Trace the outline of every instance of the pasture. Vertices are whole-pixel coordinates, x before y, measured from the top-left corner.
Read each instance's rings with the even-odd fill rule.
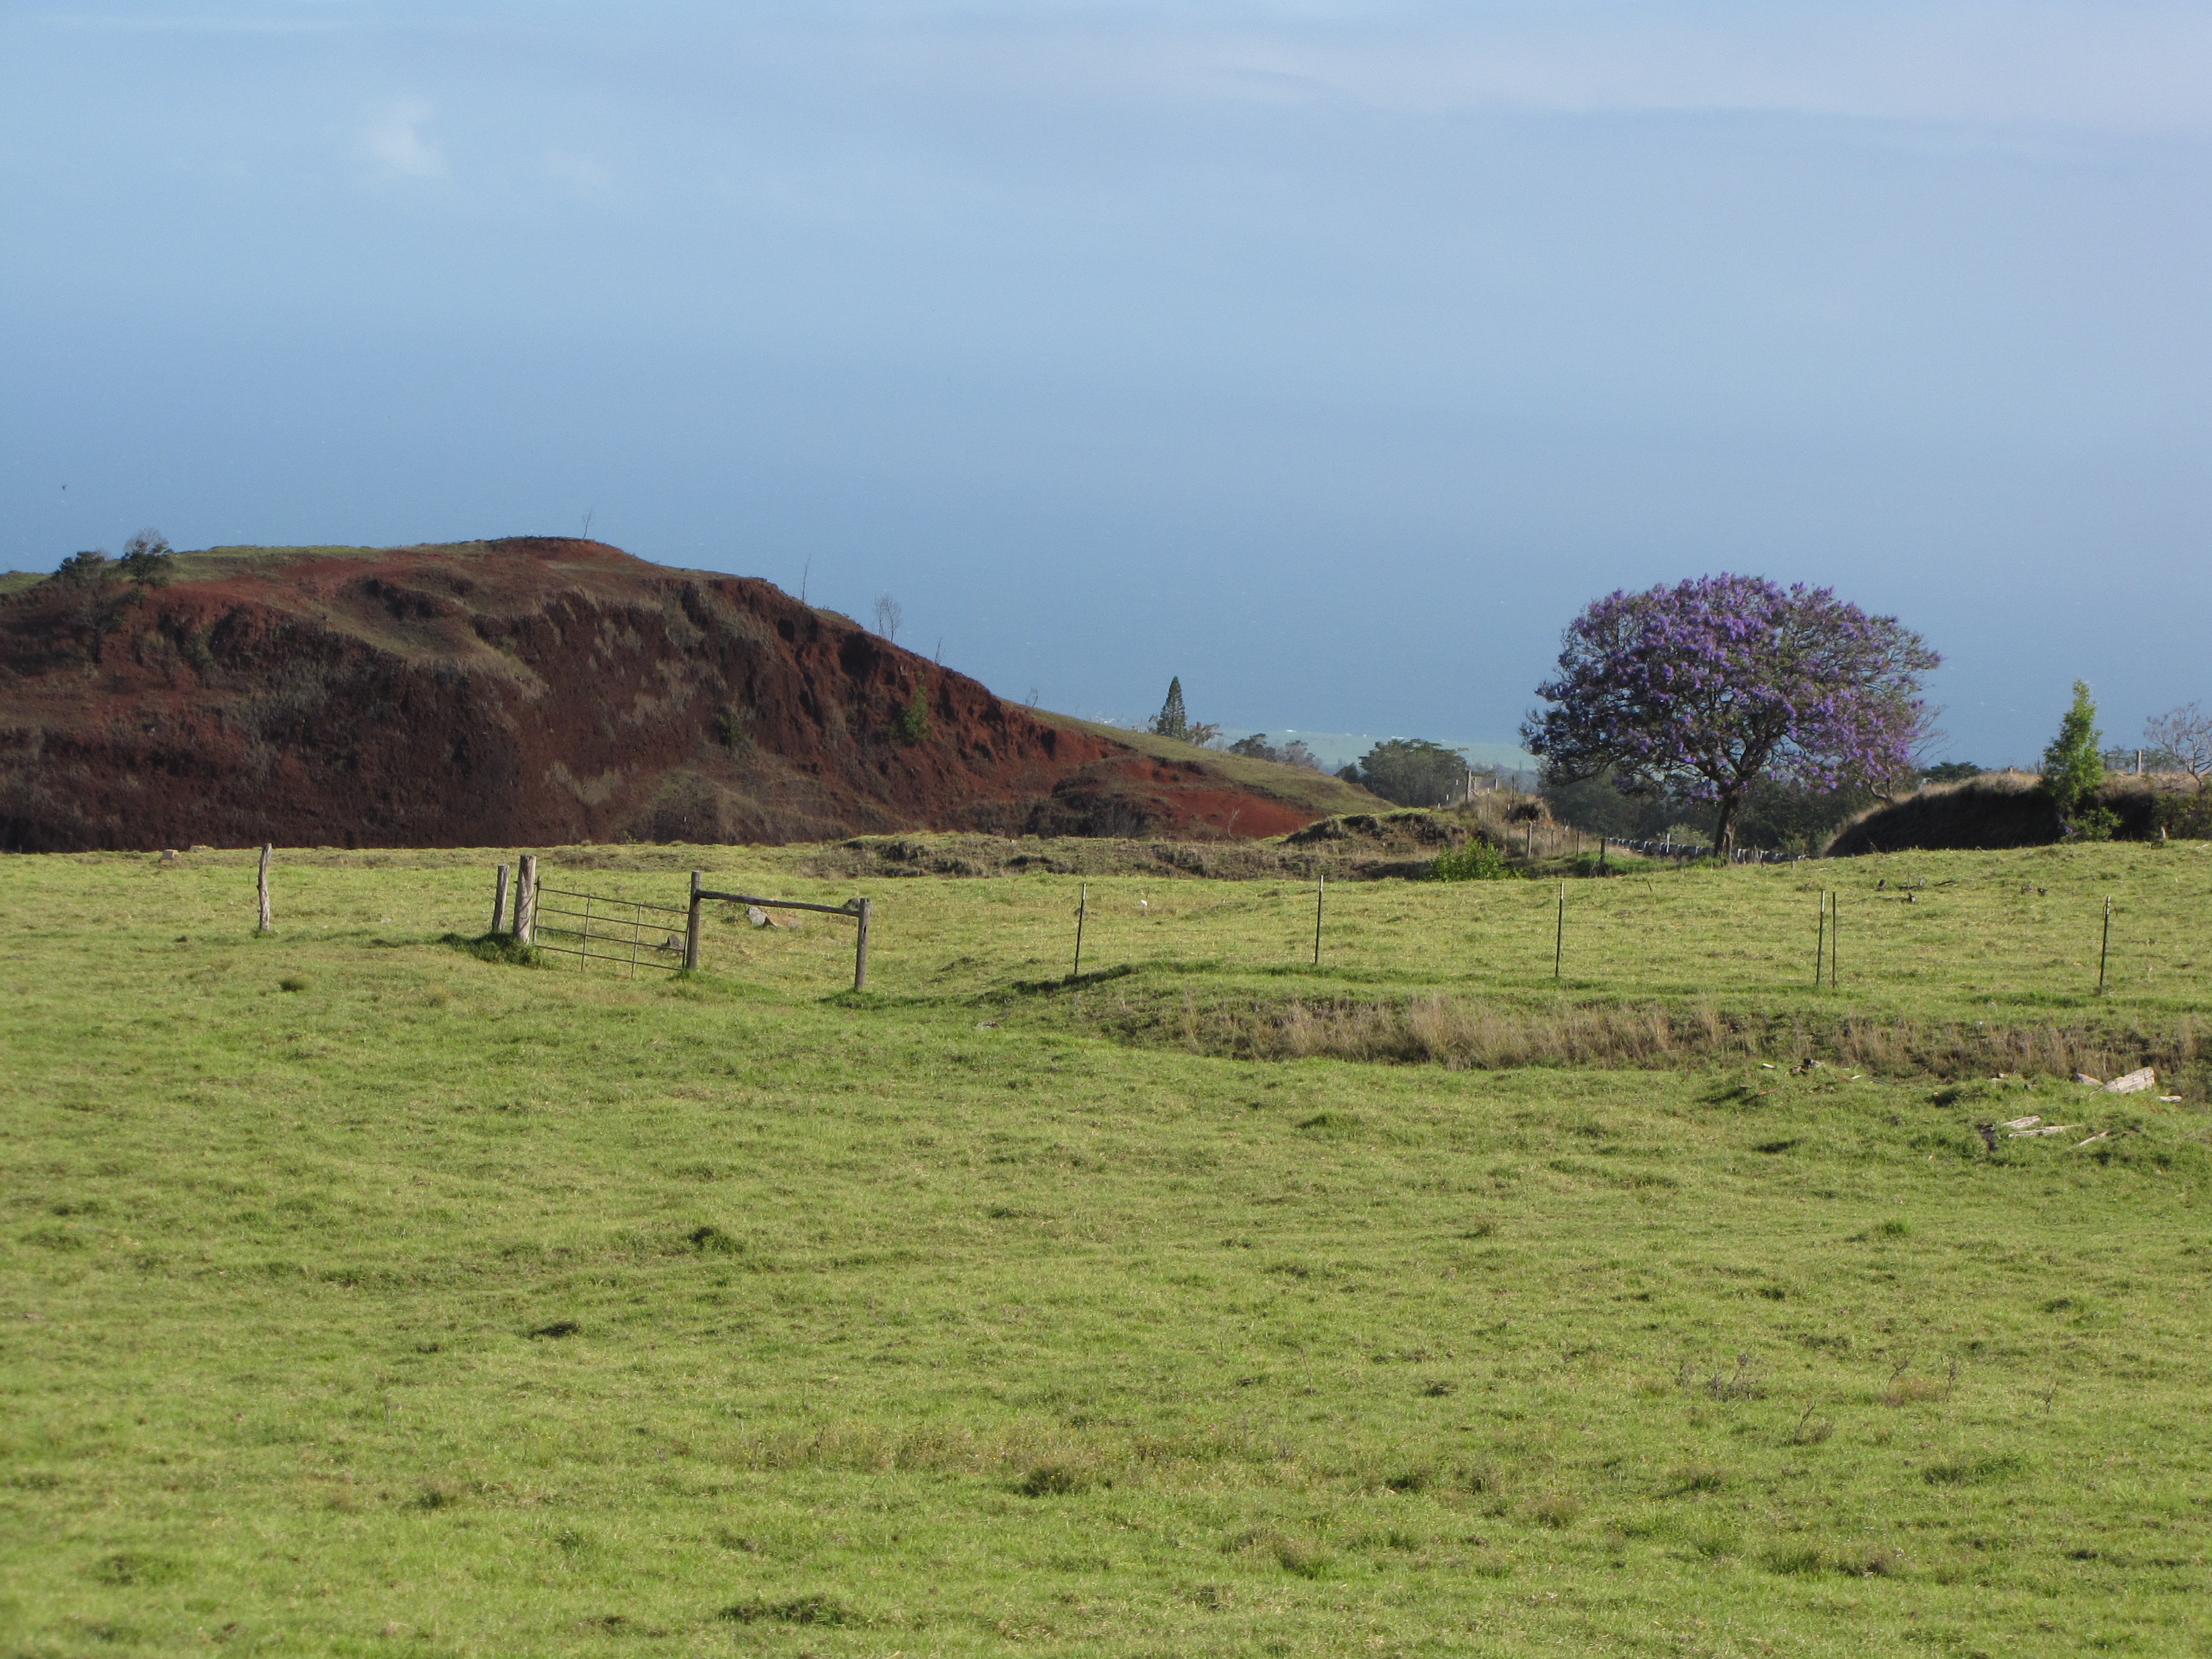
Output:
[[[2185,842],[1640,874],[1570,884],[1560,979],[1553,979],[1558,890],[1538,883],[1331,884],[1316,970],[1310,885],[1115,877],[1091,880],[1084,981],[1068,985],[1078,878],[854,876],[818,849],[592,848],[547,854],[562,884],[678,902],[689,868],[797,898],[875,901],[870,994],[850,994],[849,933],[826,917],[766,931],[717,906],[696,978],[518,966],[480,948],[496,853],[280,854],[273,935],[253,937],[251,854],[14,858],[0,865],[8,935],[0,1639],[9,1655],[158,1654],[2037,1654],[2209,1652],[2211,1123],[2195,1057],[2212,856]],[[1625,1009],[1729,1035],[1620,1064],[1381,1063],[1358,1024],[1408,1008],[1553,1026]],[[2067,1053],[2175,1056],[2182,1099],[2109,1096],[2055,1076],[1812,1063],[1823,1031],[2069,1030]],[[1842,893],[1838,985],[1811,984],[1820,890]],[[2032,1118],[2080,1132],[1984,1139],[1977,1125]],[[2115,910],[2107,996],[2094,994],[2105,899]]]

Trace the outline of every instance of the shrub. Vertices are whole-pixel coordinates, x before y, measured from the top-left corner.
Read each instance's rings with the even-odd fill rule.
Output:
[[[2212,839],[2212,792],[2185,794],[2161,793],[2154,798],[2153,807],[2153,827],[2172,838]]]
[[[161,532],[149,527],[135,532],[125,544],[125,550],[117,565],[126,580],[141,587],[163,586],[173,577],[173,552]]]
[[[2103,842],[2113,839],[2120,826],[2119,816],[2109,808],[2099,805],[2086,808],[2077,812],[2073,818],[2072,826],[2078,839],[2089,842]]]
[[[917,682],[906,702],[893,718],[894,732],[902,742],[915,743],[924,740],[929,734],[931,723],[927,699],[924,687]]]
[[[1432,878],[1442,881],[1486,880],[1510,878],[1512,872],[1500,850],[1484,839],[1471,837],[1463,846],[1439,854],[1431,866]]]

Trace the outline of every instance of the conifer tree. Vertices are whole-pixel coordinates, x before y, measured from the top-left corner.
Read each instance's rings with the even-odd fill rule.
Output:
[[[1153,734],[1182,741],[1188,741],[1190,729],[1179,677],[1173,677],[1162,709],[1151,723],[1150,729]]]
[[[2094,800],[2106,777],[2100,750],[2102,735],[2096,724],[2097,710],[2087,683],[2075,681],[2073,701],[2055,738],[2044,753],[2041,778],[2062,818],[2072,823]]]

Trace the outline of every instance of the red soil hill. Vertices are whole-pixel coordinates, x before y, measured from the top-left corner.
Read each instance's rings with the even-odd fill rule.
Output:
[[[763,580],[666,569],[593,542],[526,538],[395,550],[220,550],[179,556],[181,579],[158,589],[21,585],[0,603],[0,848],[72,850],[194,845],[540,845],[616,840],[781,842],[918,828],[1059,834],[1278,835],[1323,813],[1229,777],[1201,759],[1163,759],[1091,731],[1055,725]]]

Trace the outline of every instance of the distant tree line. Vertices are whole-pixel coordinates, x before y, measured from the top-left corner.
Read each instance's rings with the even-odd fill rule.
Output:
[[[1268,743],[1267,732],[1249,734],[1228,744],[1225,752],[1243,757],[1319,771],[1325,769],[1309,746],[1301,739],[1293,738],[1280,747]]]

